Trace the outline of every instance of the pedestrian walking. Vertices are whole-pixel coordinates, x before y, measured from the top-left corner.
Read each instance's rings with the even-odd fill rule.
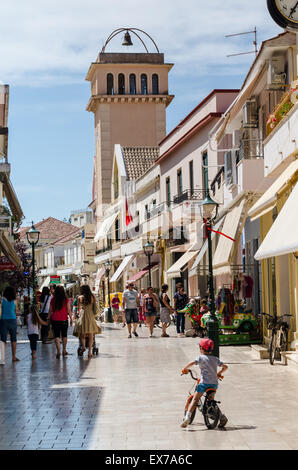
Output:
[[[174,296],[174,308],[176,315],[176,327],[177,335],[181,337],[182,336],[184,336],[185,326],[185,313],[183,312],[178,312],[179,310],[183,310],[186,306],[189,300],[187,295],[184,291],[184,288],[181,283],[177,284],[177,291]]]
[[[50,303],[49,318],[51,321],[54,334],[57,354],[55,355],[59,360],[60,356],[60,337],[62,337],[63,351],[63,357],[66,357],[68,354],[66,350],[67,342],[68,320],[69,316],[70,320],[71,327],[73,322],[71,308],[66,296],[63,286],[57,286],[55,290],[52,298]]]
[[[118,293],[115,293],[112,298],[111,300],[112,312],[114,322],[118,322],[120,305],[120,297],[119,299]]]
[[[168,290],[168,286],[167,284],[163,284],[161,289],[161,293],[159,299],[161,308],[160,309],[160,319],[162,323],[162,332],[161,337],[169,337],[169,336],[166,332],[167,324],[171,321],[171,317],[170,314],[174,311],[170,304],[170,300],[167,294]]]
[[[146,323],[146,320],[144,308],[144,295],[146,294],[146,290],[142,288],[139,294],[139,327]]]
[[[28,337],[30,342],[30,346],[31,350],[32,360],[36,360],[36,354],[37,344],[39,336],[39,333],[40,327],[48,326],[48,320],[46,321],[43,320],[38,313],[36,305],[31,305],[29,311],[28,320],[27,318],[28,332]]]
[[[81,294],[78,298],[78,304],[79,318],[77,321],[77,325],[78,333],[80,338],[82,349],[82,356],[86,348],[86,339],[88,336],[88,359],[93,357],[92,351],[94,340],[94,334],[101,334],[101,330],[96,322],[96,317],[98,316],[99,312],[98,312],[96,300],[90,289],[89,285],[82,285],[80,289],[80,294]]]
[[[144,303],[146,322],[149,329],[150,337],[151,339],[153,336],[154,325],[157,313],[158,303],[158,299],[155,293],[153,293],[153,289],[150,285],[147,289],[147,292],[144,297]]]
[[[135,337],[138,337],[138,333],[136,331],[137,325],[139,320],[138,313],[139,301],[139,297],[138,292],[134,288],[134,283],[129,283],[126,290],[123,293],[122,302],[122,306],[125,313],[125,319],[129,333],[128,338],[131,338],[133,333]],[[131,325],[133,325],[133,332],[131,329]]]
[[[40,297],[40,304],[41,304],[39,317],[43,320],[43,322],[41,328],[40,332],[41,338],[42,343],[45,344],[51,343],[51,341],[48,341],[49,328],[50,328],[48,321],[47,323],[50,306],[51,298],[50,289],[46,286],[42,288],[42,293]]]
[[[17,337],[17,316],[19,313],[17,308],[16,297],[16,292],[13,286],[7,286],[4,291],[1,305],[2,309],[0,324],[1,348],[1,359],[0,363],[5,365],[5,353],[7,337],[9,332],[11,343],[12,357],[12,361],[16,362],[20,360],[16,357]]]

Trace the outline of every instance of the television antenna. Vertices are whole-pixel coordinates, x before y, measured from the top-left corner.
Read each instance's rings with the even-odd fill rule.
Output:
[[[255,48],[255,50],[253,51],[227,55],[227,57],[233,57],[243,55],[251,54],[255,53],[256,57],[258,53],[257,33],[257,28],[255,27],[253,31],[251,31],[239,33],[228,35],[225,36],[225,38],[233,37],[243,35],[254,34],[254,39],[253,44]]]

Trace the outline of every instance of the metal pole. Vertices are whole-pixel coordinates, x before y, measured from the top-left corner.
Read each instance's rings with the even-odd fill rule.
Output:
[[[109,271],[108,273],[108,306],[109,304],[108,311],[108,322],[111,323],[113,322],[111,308],[110,291],[110,286],[109,275]]]
[[[33,242],[32,247],[32,276],[33,294],[33,305],[36,305],[37,301],[36,296],[36,289],[35,272],[35,246]]]
[[[148,271],[149,277],[149,286],[153,286],[151,284],[151,257],[152,256],[148,255],[148,261],[149,273]]]
[[[207,329],[207,334],[208,338],[214,342],[214,347],[212,355],[218,357],[219,357],[219,324],[217,318],[215,314],[215,297],[214,292],[213,271],[212,248],[211,230],[206,230],[208,239],[208,248],[209,270],[209,284],[210,306],[210,317],[206,323]],[[212,223],[210,219],[207,221],[207,225],[211,228]]]

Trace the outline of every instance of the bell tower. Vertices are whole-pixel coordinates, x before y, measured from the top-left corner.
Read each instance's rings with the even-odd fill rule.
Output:
[[[114,145],[119,144],[123,146],[157,146],[166,134],[166,109],[174,97],[168,93],[168,74],[174,64],[164,63],[164,54],[160,53],[155,41],[145,32],[136,28],[121,28],[111,33],[97,58],[96,62],[92,63],[85,79],[91,83],[91,95],[86,110],[94,113],[95,139],[95,183],[96,215],[100,218],[102,214],[104,205],[110,203],[111,199],[112,169]],[[125,33],[122,45],[128,47],[133,45],[131,35],[137,38],[146,50],[141,53],[128,52],[116,53],[106,52],[106,48],[112,39],[121,33]],[[154,52],[149,52],[146,43],[148,39],[154,48]]]

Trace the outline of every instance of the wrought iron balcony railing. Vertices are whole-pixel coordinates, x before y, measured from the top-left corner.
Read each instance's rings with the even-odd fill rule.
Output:
[[[190,201],[194,200],[195,201],[204,200],[207,195],[208,191],[203,189],[196,189],[192,190],[186,190],[181,193],[177,195],[173,198],[173,203],[176,204],[180,204],[185,201]]]
[[[145,215],[146,220],[148,220],[168,210],[169,210],[170,206],[171,205],[166,202],[164,202],[156,206],[155,204],[152,208],[153,209],[148,210]]]

